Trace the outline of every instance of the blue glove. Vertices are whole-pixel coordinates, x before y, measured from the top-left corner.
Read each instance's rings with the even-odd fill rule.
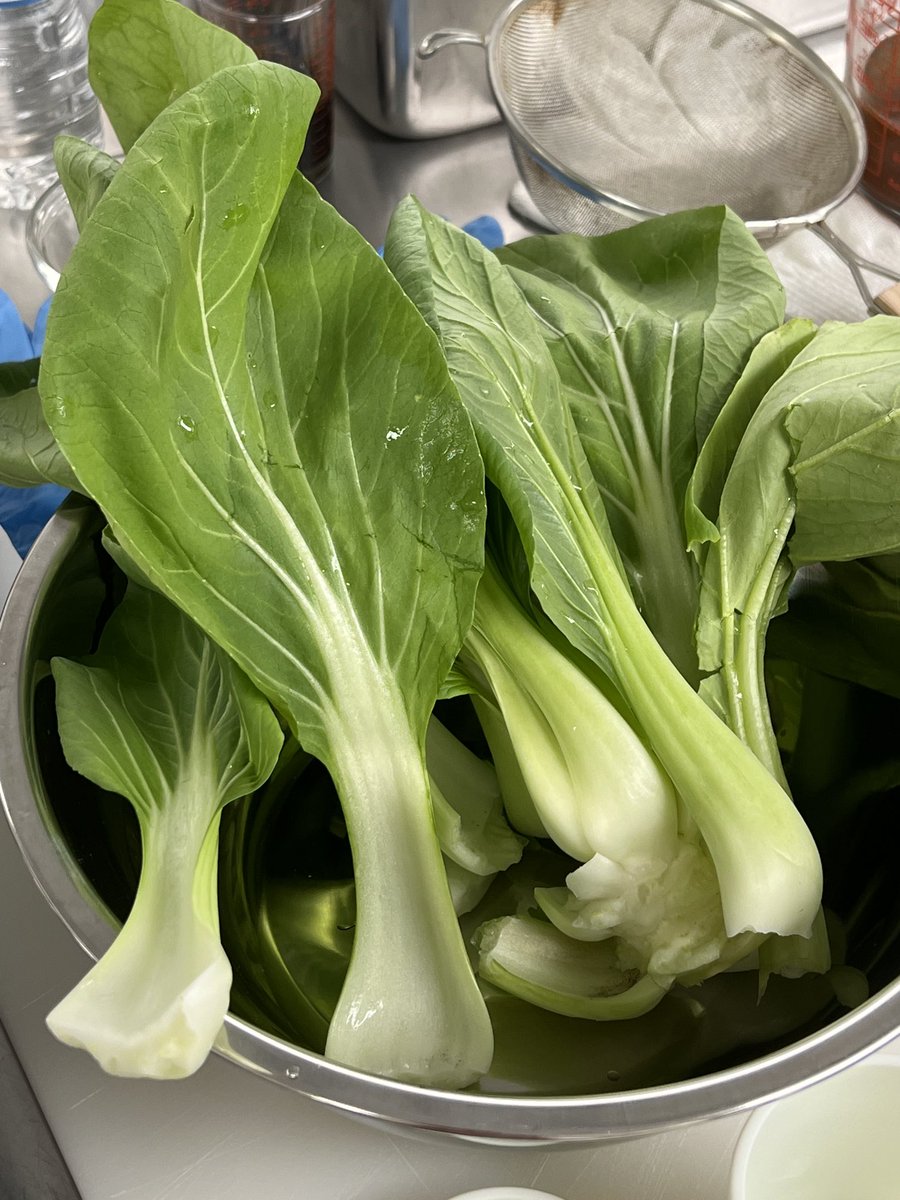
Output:
[[[32,335],[23,322],[15,305],[8,295],[0,291],[0,362],[22,361],[36,356]]]
[[[504,244],[504,236],[502,228],[496,219],[488,215],[484,215],[476,218],[462,226],[463,231],[482,243],[489,250],[496,250]],[[378,246],[376,251],[383,256],[383,246]]]
[[[493,217],[486,215],[474,219],[463,227],[464,231],[479,241],[489,250],[496,250],[504,244],[504,237],[502,229],[498,221]]]
[[[53,483],[30,488],[16,488],[0,485],[0,524],[6,531],[19,554],[24,556],[47,521],[68,493],[65,489]],[[39,356],[42,348],[50,299],[44,303],[38,313],[33,331],[27,328],[10,298],[0,290],[0,362],[20,361]]]

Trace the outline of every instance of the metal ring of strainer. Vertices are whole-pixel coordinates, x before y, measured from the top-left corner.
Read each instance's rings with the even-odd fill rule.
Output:
[[[458,30],[436,31],[418,49],[425,58],[448,44],[471,42],[486,46],[490,83],[508,131],[519,172],[537,209],[552,228],[591,235],[605,233],[656,215],[718,203],[727,203],[761,239],[775,238],[803,226],[822,236],[849,266],[867,303],[875,303],[859,267],[890,275],[890,270],[859,258],[820,222],[853,192],[865,167],[865,129],[851,94],[816,54],[776,23],[733,0],[515,0],[499,14],[486,38]]]

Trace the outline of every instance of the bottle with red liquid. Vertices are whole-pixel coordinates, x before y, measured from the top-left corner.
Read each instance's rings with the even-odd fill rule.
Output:
[[[867,162],[861,185],[873,200],[900,215],[900,0],[851,0],[848,27],[847,56],[847,81],[862,114],[868,141]]]
[[[319,181],[330,169],[332,158],[335,12],[335,0],[193,0],[193,6],[199,15],[234,34],[254,51],[258,58],[290,67],[313,78],[320,87],[320,98],[313,115],[299,167],[310,181]]]

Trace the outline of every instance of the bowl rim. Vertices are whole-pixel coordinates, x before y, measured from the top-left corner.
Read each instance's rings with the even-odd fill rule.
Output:
[[[859,1006],[808,1037],[746,1063],[684,1081],[618,1093],[563,1096],[512,1096],[431,1089],[359,1072],[266,1033],[229,1013],[213,1049],[226,1059],[303,1094],[360,1117],[478,1140],[497,1139],[518,1145],[619,1140],[736,1113],[788,1095],[868,1056],[895,1038],[900,1028],[900,977]],[[73,494],[50,520],[18,573],[0,619],[0,747],[0,800],[24,861],[40,891],[83,949],[95,960],[112,943],[115,932],[88,883],[46,826],[33,792],[33,763],[24,734],[31,699],[29,662],[33,615],[72,548],[84,537],[103,526],[94,502]]]

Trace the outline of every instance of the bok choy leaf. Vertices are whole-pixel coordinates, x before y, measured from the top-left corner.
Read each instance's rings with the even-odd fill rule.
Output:
[[[695,687],[699,677],[694,639],[698,586],[696,566],[686,551],[683,517],[685,491],[700,447],[757,340],[783,320],[784,293],[764,252],[738,217],[724,208],[708,208],[637,226],[600,238],[552,235],[526,239],[499,252],[526,299],[559,374],[562,395],[570,410],[593,473],[604,498],[607,515],[639,609],[665,651]]]
[[[505,818],[496,773],[491,764],[480,759],[435,717],[431,717],[426,738],[426,760],[429,773],[436,831],[443,853],[459,870],[454,872],[454,879],[462,883],[467,872],[478,877],[491,877],[519,860],[526,840],[511,829]]]
[[[111,182],[120,165],[119,161],[91,143],[66,135],[61,135],[54,141],[54,160],[78,229],[82,230],[97,204]]]
[[[683,815],[669,777],[626,719],[588,675],[542,632],[515,600],[489,555],[476,599],[475,617],[459,658],[476,677],[486,679],[512,747],[539,829],[581,865],[567,875],[565,888],[538,888],[534,899],[559,932],[579,942],[620,941],[629,966],[656,980],[662,992],[628,992],[640,1012],[644,995],[660,995],[677,978],[720,967],[726,958],[744,957],[751,947],[746,937],[729,940],[725,931],[717,875],[693,823]],[[624,1006],[597,1005],[596,1020],[624,1014]],[[516,945],[540,944],[525,926],[517,927]],[[549,955],[544,972],[544,1000],[549,1004],[551,963],[563,960]],[[484,728],[493,751],[497,738],[496,723],[489,718]],[[498,961],[497,955],[481,955],[479,971]],[[519,794],[510,814],[521,819]],[[489,713],[492,705],[480,702],[478,712]],[[502,740],[494,754],[503,755]],[[560,994],[568,987],[560,978]]]
[[[550,1011],[578,1018],[602,1021],[632,1019],[651,1010],[664,998],[670,981],[660,983],[636,969],[624,967],[619,960],[615,942],[610,940],[588,944],[567,938],[549,923],[526,916],[508,916],[486,922],[477,930],[476,943],[479,954],[479,971],[483,978],[510,993]]]
[[[436,340],[373,249],[334,213],[295,170],[317,89],[297,72],[257,63],[222,70],[171,104],[136,142],[87,224],[53,304],[40,384],[48,420],[67,458],[103,510],[118,541],[142,572],[232,656],[273,704],[303,747],[327,765],[340,795],[353,852],[358,911],[353,955],[326,1045],[330,1057],[367,1071],[435,1085],[462,1086],[482,1074],[491,1062],[492,1032],[456,921],[434,829],[424,756],[426,724],[469,622],[483,555],[485,485],[477,445]]]
[[[718,430],[714,430],[698,461],[691,494],[704,509],[705,522],[691,518],[702,563],[698,648],[705,673],[703,691],[730,725],[779,778],[783,778],[765,691],[763,660],[767,629],[772,618],[786,607],[788,590],[798,567],[807,563],[856,559],[900,548],[900,413],[896,372],[900,356],[900,332],[894,319],[880,316],[857,326],[829,325],[814,333],[808,322],[793,322],[780,333],[781,342],[790,346],[790,362],[764,393],[747,421],[726,473],[710,466]],[[731,400],[719,418],[727,426],[732,416]],[[755,353],[766,355],[775,344],[765,339]]]
[[[37,386],[39,359],[0,364],[0,483],[13,487],[30,487],[50,482],[66,487],[78,487],[72,471],[59,449],[45,419]]]
[[[160,595],[132,584],[103,632],[98,651],[83,663],[53,659],[59,729],[66,758],[74,769],[108,790],[124,795],[137,813],[142,843],[142,868],[136,897],[126,922],[110,949],[47,1017],[49,1028],[65,1043],[88,1050],[110,1074],[174,1078],[192,1073],[205,1060],[227,1012],[232,972],[220,942],[216,893],[219,816],[224,805],[256,790],[270,776],[282,744],[282,728],[267,702],[239,669],[192,622]]]
[[[174,99],[223,68],[255,62],[257,56],[244,42],[215,24],[202,19],[178,0],[105,0],[91,21],[89,41],[89,81],[111,122],[123,150],[128,151],[140,135]]]

